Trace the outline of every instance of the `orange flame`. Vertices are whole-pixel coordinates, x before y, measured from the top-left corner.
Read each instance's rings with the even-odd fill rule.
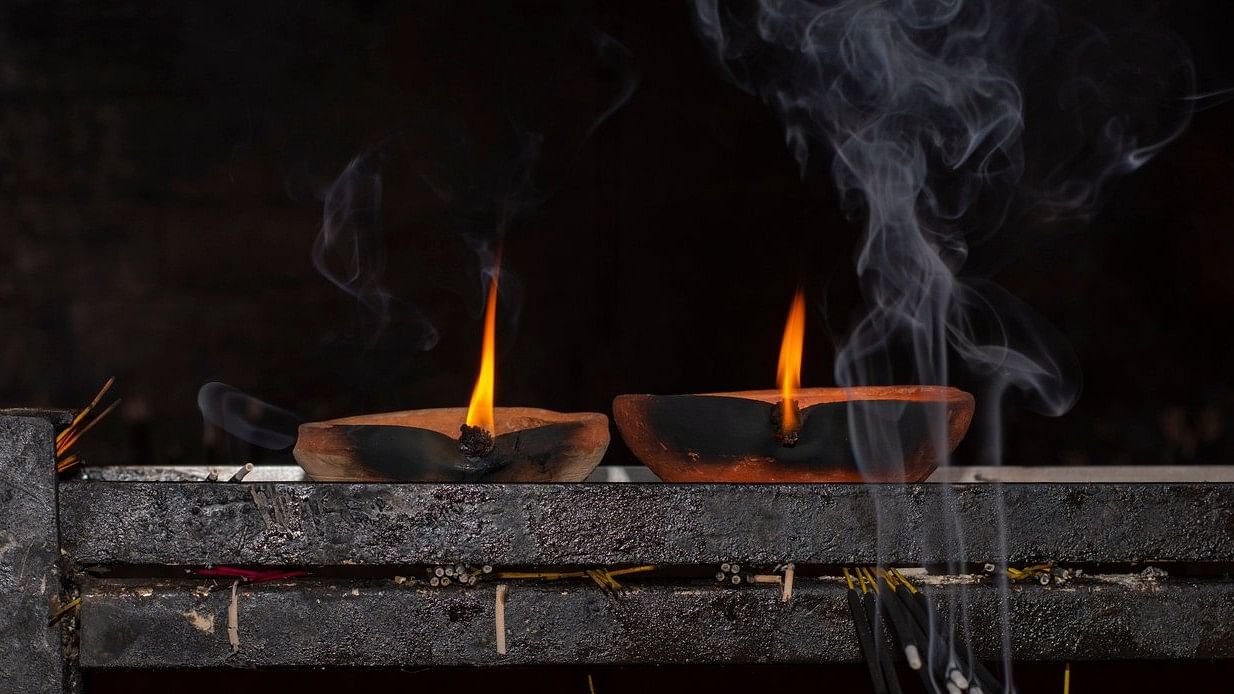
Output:
[[[783,337],[777,372],[777,378],[783,402],[782,428],[787,431],[794,431],[799,428],[797,410],[793,405],[797,391],[800,387],[800,379],[805,327],[805,305],[803,292],[798,288],[791,305]]]
[[[495,431],[494,420],[495,332],[496,306],[498,287],[498,274],[495,269],[489,289],[485,313],[481,363],[479,372],[467,412],[466,421],[467,426],[479,427],[491,433]]]

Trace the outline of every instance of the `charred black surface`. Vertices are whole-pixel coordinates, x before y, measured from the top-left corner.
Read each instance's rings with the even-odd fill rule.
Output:
[[[508,653],[500,656],[495,648],[493,583],[438,589],[394,585],[392,581],[306,582],[239,587],[237,600],[239,646],[234,651],[226,636],[230,590],[193,592],[194,582],[160,583],[131,581],[103,581],[86,589],[82,612],[82,663],[91,668],[295,667],[615,663],[759,663],[852,662],[861,658],[846,600],[847,588],[838,580],[800,580],[790,601],[782,603],[778,587],[730,587],[640,584],[611,596],[589,584],[509,582],[506,616]],[[1163,583],[1151,585],[1093,584],[1054,589],[1032,585],[1012,587],[1007,605],[1011,655],[1018,660],[1055,660],[1234,657],[1234,587],[1229,583]],[[1000,613],[998,588],[977,585],[925,588],[945,618],[963,601],[971,615]],[[970,643],[978,657],[996,661],[1002,649],[1000,619],[972,620]]]
[[[72,663],[67,662],[61,645],[62,635],[71,619],[50,627],[48,621],[54,598],[62,593],[56,513],[55,459],[53,450],[54,428],[69,423],[64,411],[0,410],[0,690],[17,694],[72,691],[79,677]]]
[[[459,451],[467,458],[474,459],[484,457],[492,451],[494,444],[493,435],[488,431],[480,427],[475,427],[464,424],[460,428],[460,436],[458,442]]]
[[[459,482],[468,480],[483,468],[462,454],[455,440],[439,432],[415,427],[386,425],[356,425],[346,427],[346,435],[356,446],[360,458],[364,465],[395,480],[435,482]]]
[[[412,482],[475,482],[500,480],[502,472],[515,464],[531,465],[549,475],[563,450],[569,445],[570,436],[582,426],[576,423],[555,423],[495,436],[480,428],[464,426],[461,441],[438,432],[416,427],[385,425],[358,425],[345,427],[346,436],[355,445],[363,464],[397,481]]]
[[[790,400],[776,403],[770,407],[770,418],[777,442],[786,447],[794,447],[799,440],[800,426],[785,427],[785,416],[786,408],[790,408],[795,415],[794,420],[799,423],[801,416],[801,411],[796,401]]]
[[[60,484],[61,541],[80,565],[372,565],[431,564],[442,561],[503,565],[717,564],[728,561],[843,565],[885,563],[903,566],[1008,560],[1015,562],[1234,562],[1234,484],[767,484],[464,484],[160,483],[68,481]],[[992,519],[1005,519],[1005,533]]]
[[[697,452],[704,462],[709,458],[718,460],[755,456],[788,464],[829,469],[858,470],[858,465],[850,443],[850,417],[860,428],[876,427],[885,435],[882,439],[900,447],[900,458],[892,460],[867,462],[867,473],[872,465],[898,466],[928,438],[931,424],[946,421],[946,403],[932,402],[880,401],[875,400],[819,404],[799,409],[799,424],[795,443],[790,445],[780,440],[780,405],[771,406],[772,426],[768,425],[768,403],[750,399],[722,396],[671,395],[655,397],[647,408],[649,426],[670,449]]]

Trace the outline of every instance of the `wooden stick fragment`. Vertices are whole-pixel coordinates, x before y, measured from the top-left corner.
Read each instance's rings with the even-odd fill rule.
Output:
[[[237,587],[240,581],[236,579],[231,586],[231,596],[227,614],[228,621],[227,628],[227,636],[233,653],[238,652],[240,644],[238,628],[238,608]]]
[[[495,608],[495,616],[496,646],[498,654],[504,655],[507,653],[505,607],[508,593],[508,587],[505,583],[496,585]]]
[[[623,569],[611,570],[608,572],[610,576],[619,576],[652,571],[656,567],[653,565],[640,565],[642,566],[630,567]]]
[[[53,626],[61,620],[66,615],[80,606],[82,598],[78,597],[69,602],[54,613],[47,623],[49,627]]]
[[[595,569],[593,570],[588,570],[584,573],[595,582],[599,587],[613,591],[620,589],[621,585],[613,578],[611,573],[604,569]]]
[[[586,573],[582,571],[572,572],[513,572],[508,571],[497,573],[497,578],[508,579],[529,579],[556,580],[564,578],[577,578],[586,577]]]
[[[588,571],[558,572],[526,572],[504,571],[496,573],[496,577],[501,579],[554,580],[569,578],[593,578]],[[655,565],[643,565],[624,569],[608,570],[599,569],[606,572],[607,576],[611,577],[654,571]]]
[[[781,598],[782,602],[787,602],[792,598],[795,569],[794,564],[790,563],[784,567],[784,577]]]

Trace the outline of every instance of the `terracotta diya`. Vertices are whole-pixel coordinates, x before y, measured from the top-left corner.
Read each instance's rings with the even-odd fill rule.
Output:
[[[936,467],[940,458],[958,445],[971,422],[975,402],[970,394],[952,387],[919,385],[846,388],[799,388],[801,355],[804,335],[804,298],[799,291],[793,302],[781,350],[779,370],[780,389],[694,395],[621,395],[614,400],[614,415],[623,439],[639,459],[666,482],[911,482],[924,480]],[[850,422],[881,444],[881,450],[858,463],[850,438]]]
[[[490,284],[485,313],[485,329],[480,370],[469,408],[428,409],[357,416],[300,425],[293,456],[315,481],[532,482],[582,482],[601,461],[609,442],[608,417],[598,413],[562,413],[534,408],[493,406],[497,275]]]

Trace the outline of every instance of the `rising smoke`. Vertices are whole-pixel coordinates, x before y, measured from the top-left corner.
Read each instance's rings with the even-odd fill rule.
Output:
[[[971,255],[999,232],[1032,233],[1025,221],[1081,217],[1092,212],[1108,179],[1139,167],[1182,131],[1191,116],[1183,98],[1192,87],[1186,51],[1173,38],[1126,31],[1103,33],[1078,21],[1071,23],[1045,4],[1012,0],[869,1],[768,0],[720,5],[716,0],[695,2],[697,29],[726,77],[769,104],[783,121],[787,145],[806,175],[812,154],[821,147],[831,154],[831,175],[846,200],[866,222],[855,268],[866,306],[862,317],[843,343],[833,370],[838,384],[850,386],[898,383],[950,383],[955,369],[980,376],[989,390],[983,401],[997,404],[1006,388],[1015,389],[1029,407],[1047,414],[1065,413],[1078,397],[1080,381],[1073,355],[1055,330],[1009,293],[969,269]],[[1047,75],[1045,100],[1056,111],[1029,123],[1024,89],[1034,75]],[[856,443],[877,454],[881,436],[857,436]]]
[[[396,201],[431,198],[444,219],[445,235],[461,242],[474,257],[474,263],[461,262],[454,275],[476,278],[465,299],[481,307],[488,283],[498,269],[503,244],[512,231],[552,195],[556,186],[567,178],[589,138],[631,98],[639,82],[630,53],[620,42],[570,13],[565,27],[556,29],[577,39],[576,45],[592,52],[593,61],[558,56],[555,41],[538,41],[536,33],[510,32],[517,41],[510,51],[516,55],[530,43],[545,45],[559,74],[519,69],[519,61],[492,56],[497,70],[515,72],[501,94],[487,94],[483,114],[468,114],[483,124],[471,131],[464,119],[430,107],[412,113],[401,128],[390,131],[350,160],[322,192],[322,221],[312,247],[311,262],[323,278],[355,300],[357,323],[354,332],[364,338],[366,351],[381,346],[411,358],[436,346],[441,335],[417,297],[400,296],[390,287],[407,285],[416,268],[392,260],[391,240],[406,248],[408,239],[388,239],[383,206],[387,193]],[[280,423],[299,422],[297,416],[246,395],[234,387],[210,382],[199,391],[199,407],[206,421],[251,444],[276,450],[294,445],[295,426],[267,430],[256,415],[275,413]],[[593,109],[581,112],[571,104],[578,94],[557,87],[572,70],[603,79]],[[522,285],[516,272],[502,267],[500,300],[503,329],[518,324]],[[389,373],[350,376],[361,396],[374,379],[389,382]],[[402,233],[418,233],[414,225],[403,225]],[[424,245],[444,245],[440,235]]]
[[[383,187],[381,159],[385,154],[384,145],[364,152],[351,160],[336,180],[325,191],[323,203],[323,221],[312,250],[312,262],[320,274],[359,302],[371,323],[370,340],[378,339],[389,325],[392,296],[382,285],[387,257],[381,216]],[[417,327],[415,338],[407,347],[421,351],[431,349],[438,341],[438,331],[416,306],[404,306]]]
[[[769,0],[721,5],[717,0],[695,0],[696,28],[726,78],[765,101],[782,120],[787,145],[806,176],[816,150],[830,153],[830,172],[844,199],[865,223],[855,268],[865,305],[860,319],[841,344],[833,371],[842,387],[907,383],[948,384],[959,374],[983,387],[977,395],[989,439],[981,449],[987,463],[1001,461],[1000,409],[1005,394],[1015,393],[1026,406],[1053,416],[1067,411],[1079,396],[1080,380],[1074,357],[1059,333],[1021,302],[975,269],[974,254],[992,247],[998,234],[1032,234],[1031,224],[1087,217],[1099,202],[1104,187],[1114,177],[1140,167],[1187,126],[1192,70],[1185,49],[1172,37],[1140,31],[1103,31],[1032,0]],[[859,465],[884,467],[900,453],[899,426],[850,404],[850,439]],[[954,549],[953,572],[964,565],[963,529],[953,524],[941,536],[922,539]],[[1006,689],[1012,690],[1007,586],[1003,580],[1002,625]],[[939,410],[929,423],[936,451],[945,450],[945,423]],[[948,620],[966,633],[970,618],[960,600]],[[930,642],[931,652],[957,646]],[[880,515],[880,530],[897,522]],[[1003,520],[992,519],[1001,537]]]

